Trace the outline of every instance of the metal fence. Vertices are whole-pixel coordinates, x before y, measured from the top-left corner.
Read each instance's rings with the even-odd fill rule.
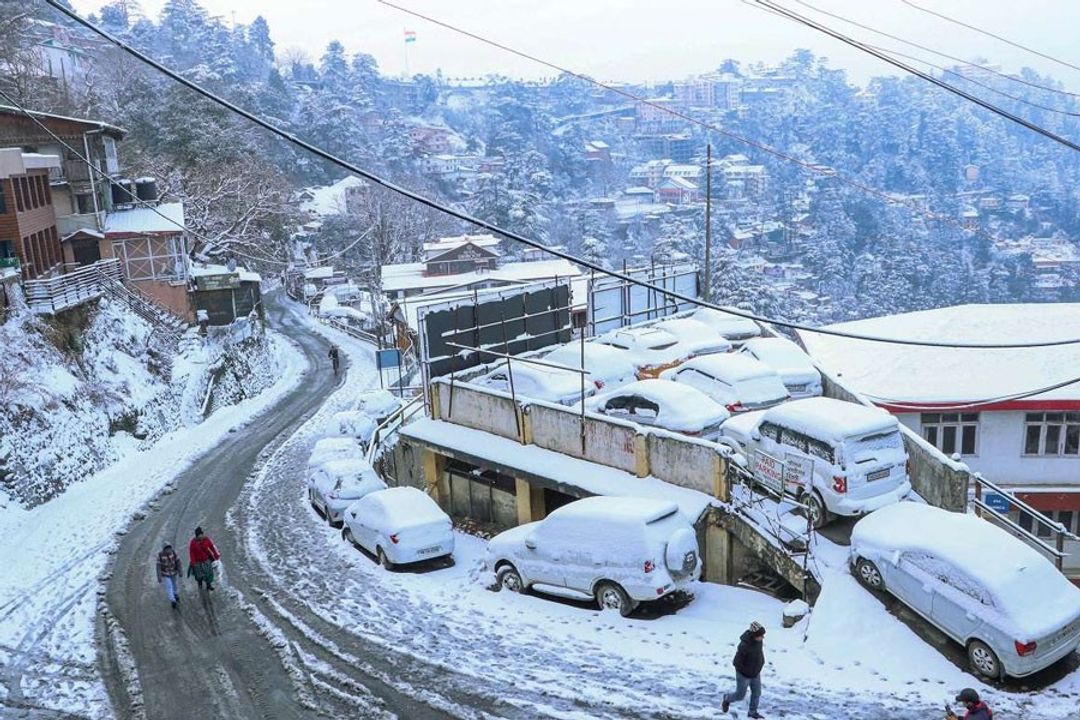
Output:
[[[1066,540],[1079,541],[1080,537],[1067,530],[1062,524],[1052,520],[1011,493],[983,477],[978,472],[971,475],[974,488],[974,497],[971,502],[978,516],[1001,524],[1009,531],[1050,556],[1059,570],[1064,570],[1064,560],[1069,555],[1064,548]],[[1035,533],[1029,531],[1008,515],[991,506],[987,501],[987,492],[1001,496],[1013,507],[1032,518],[1032,527],[1037,528],[1045,528],[1054,541],[1052,545]]]
[[[40,314],[55,314],[100,297],[105,291],[104,283],[108,281],[120,282],[122,278],[121,268],[119,260],[113,258],[102,260],[67,273],[24,282],[24,292],[27,305],[31,311]]]

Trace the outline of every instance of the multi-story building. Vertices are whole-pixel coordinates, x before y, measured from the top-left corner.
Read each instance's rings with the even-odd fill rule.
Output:
[[[62,268],[63,257],[57,228],[49,177],[51,171],[59,168],[60,162],[57,156],[25,153],[20,148],[2,148],[0,152],[0,264],[9,265],[16,259],[23,278],[30,280],[57,272]]]

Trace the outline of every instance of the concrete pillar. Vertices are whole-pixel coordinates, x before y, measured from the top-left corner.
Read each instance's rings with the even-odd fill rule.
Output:
[[[706,526],[703,576],[706,581],[730,585],[733,581],[732,572],[732,539],[727,530],[717,524],[714,519],[710,517]]]
[[[723,502],[730,502],[730,492],[727,475],[728,460],[717,453],[717,461],[715,465],[713,484],[713,496]]]
[[[648,454],[648,446],[647,437],[643,434],[635,434],[634,439],[635,471],[636,477],[647,477],[650,473]]]
[[[445,457],[424,447],[421,451],[421,464],[424,481],[425,491],[442,505],[450,502],[449,481],[444,472],[445,462]]]
[[[523,444],[528,445],[533,443],[533,435],[531,415],[527,409],[523,409],[519,404],[516,409],[519,420],[519,426],[521,430],[521,436],[519,439]]]
[[[520,478],[515,478],[517,515],[518,525],[543,519],[546,513],[543,488],[535,487]]]

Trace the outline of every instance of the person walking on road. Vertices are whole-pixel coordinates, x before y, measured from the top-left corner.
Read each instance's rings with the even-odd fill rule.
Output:
[[[337,375],[340,363],[340,351],[336,345],[331,345],[328,354],[328,356],[331,360],[333,368],[334,374]]]
[[[742,635],[733,662],[736,673],[736,688],[734,693],[724,695],[722,702],[722,712],[727,713],[732,702],[741,702],[745,696],[748,686],[750,690],[749,717],[755,719],[764,718],[758,712],[758,705],[761,693],[760,674],[764,665],[764,657],[763,640],[766,632],[763,626],[755,620]]]
[[[195,577],[201,590],[205,582],[207,590],[213,590],[214,572],[213,563],[222,557],[210,537],[204,533],[201,527],[196,527],[194,536],[189,544],[189,563],[188,574]]]
[[[157,557],[156,570],[159,584],[163,583],[169,600],[173,608],[177,608],[179,601],[179,583],[182,576],[182,563],[170,543],[166,543]]]
[[[965,706],[966,710],[963,720],[992,720],[993,716],[993,711],[981,700],[977,691],[971,688],[965,688],[955,697],[956,701],[961,703]],[[947,709],[946,716],[946,720],[957,720],[957,716],[951,709]]]

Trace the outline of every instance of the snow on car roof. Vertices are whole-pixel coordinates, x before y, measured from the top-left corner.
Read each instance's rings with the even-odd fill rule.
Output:
[[[637,370],[628,351],[613,346],[595,342],[586,342],[584,346],[585,356],[585,367],[592,375],[606,379],[623,378],[632,378]],[[579,367],[581,360],[581,343],[570,343],[559,347],[546,356],[545,360],[562,364],[575,368]]]
[[[448,520],[447,516],[433,499],[417,488],[408,486],[401,486],[378,491],[367,496],[361,502],[367,505],[389,525],[397,528],[421,525]]]
[[[359,476],[372,471],[371,465],[364,459],[360,457],[351,457],[349,458],[338,458],[326,461],[319,465],[319,469],[332,476],[340,477],[345,476]]]
[[[670,501],[648,498],[595,496],[577,500],[559,508],[552,513],[560,516],[609,521],[643,522],[647,524],[679,510],[678,505]]]
[[[653,327],[669,332],[681,340],[691,340],[695,341],[721,339],[722,337],[719,332],[707,324],[691,317],[676,317],[658,321]]]
[[[660,406],[660,426],[683,431],[696,431],[727,418],[730,414],[724,407],[697,389],[685,384],[663,379],[647,379],[630,383],[615,390],[595,396],[586,401],[586,408],[595,410],[614,397],[633,395],[640,396]]]
[[[766,410],[765,418],[813,437],[828,441],[841,442],[848,438],[889,431],[898,429],[898,421],[883,410],[825,397],[816,397],[790,401]]]
[[[734,326],[751,326],[756,330],[760,331],[760,328],[756,322],[750,319],[712,308],[703,307],[696,310],[691,317],[710,325],[720,324]]]
[[[973,515],[952,512],[920,503],[900,502],[873,512],[854,526],[851,545],[856,548],[869,546],[882,551],[906,551],[923,552],[940,558],[983,585],[993,596],[995,604],[1012,622],[1016,631],[1023,634],[1018,640],[1029,641],[1043,636],[1080,615],[1080,590],[1071,584],[1052,564],[1031,547],[990,522]]]
[[[610,331],[596,339],[599,343],[608,340],[617,340],[621,337],[630,338],[637,342],[647,342],[652,344],[673,343],[678,340],[674,335],[664,329],[653,326],[629,326]]]
[[[360,449],[354,439],[337,437],[330,437],[321,439],[315,443],[312,454],[323,452],[358,450]]]
[[[748,380],[763,377],[776,375],[776,371],[762,362],[746,356],[735,354],[712,354],[690,359],[681,366],[696,369],[718,378],[734,381]]]
[[[746,350],[751,351],[765,362],[789,368],[796,368],[813,367],[813,360],[795,343],[787,338],[777,337],[758,337],[747,340],[743,347]]]

